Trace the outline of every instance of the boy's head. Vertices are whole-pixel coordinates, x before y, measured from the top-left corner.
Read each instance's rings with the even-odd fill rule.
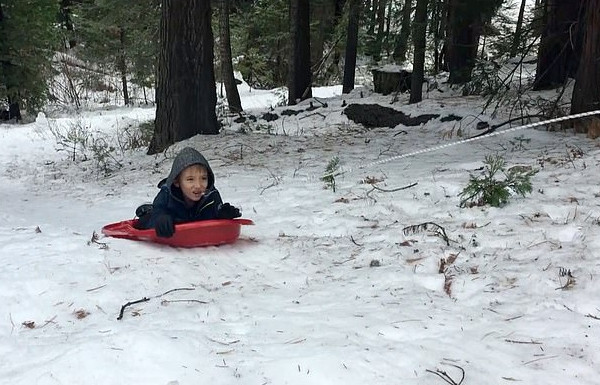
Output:
[[[206,178],[206,183],[202,190],[203,192],[213,187],[214,183],[214,174],[207,161],[198,151],[190,147],[186,147],[180,151],[174,160],[169,176],[166,180],[165,184],[169,189],[173,186],[177,187],[183,190],[182,186],[185,186],[185,182],[186,176],[183,175],[184,171],[189,170],[189,172],[194,174],[193,177]],[[200,184],[204,185],[204,181]],[[196,192],[199,190],[196,187]]]
[[[204,194],[208,187],[209,177],[207,168],[200,164],[193,164],[193,165],[186,167],[177,177],[172,184],[181,190],[186,203],[191,204],[200,200]]]

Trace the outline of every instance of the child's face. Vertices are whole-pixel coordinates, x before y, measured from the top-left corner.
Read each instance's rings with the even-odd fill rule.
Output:
[[[208,183],[208,173],[206,168],[200,165],[193,165],[184,169],[180,174],[174,183],[175,186],[180,188],[187,203],[193,203],[199,201],[207,189]]]

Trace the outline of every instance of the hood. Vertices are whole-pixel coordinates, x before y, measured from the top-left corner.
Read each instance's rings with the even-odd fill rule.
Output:
[[[190,147],[186,147],[180,151],[174,160],[170,173],[166,180],[165,184],[170,190],[175,180],[182,171],[189,166],[196,164],[206,167],[208,174],[208,184],[207,189],[211,189],[214,185],[214,174],[208,162],[200,152]],[[161,183],[159,187],[163,184]]]

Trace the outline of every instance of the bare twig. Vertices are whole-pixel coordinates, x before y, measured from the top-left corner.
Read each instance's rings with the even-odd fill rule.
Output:
[[[317,115],[321,116],[324,120],[326,117],[325,115],[319,112],[314,112],[314,113],[303,116],[298,119],[299,120],[312,116]]]
[[[426,222],[416,225],[407,226],[401,231],[406,235],[413,233],[413,234],[420,231],[429,230],[433,227],[434,235],[441,237],[445,241],[448,246],[450,246],[450,242],[448,237],[443,227],[433,222]]]
[[[505,342],[520,344],[542,344],[541,342],[533,341],[534,340],[528,341],[523,341],[517,340],[505,339]]]
[[[196,288],[174,288],[153,297],[144,297],[139,300],[129,302],[122,306],[117,320],[121,320],[123,317],[125,309],[130,306],[135,304],[149,301],[152,298],[159,298],[176,291],[192,291]],[[165,305],[168,303],[183,302],[192,302],[204,304],[207,304],[208,302],[196,299],[176,299],[172,300],[162,300],[160,304]]]
[[[193,302],[202,304],[206,304],[209,302],[200,300],[194,299],[176,299],[172,300],[162,300],[160,304],[165,305],[169,303],[184,302]]]
[[[179,291],[185,291],[183,290],[192,291],[196,289],[194,288],[174,288],[176,289],[172,289],[165,292],[164,293],[157,296],[154,298],[158,298],[163,296],[172,292]]]
[[[88,246],[94,243],[98,245],[99,245],[100,249],[107,249],[109,248],[107,243],[103,242],[101,242],[100,243],[98,234],[97,234],[94,230],[90,240],[87,242]]]
[[[552,356],[542,357],[532,360],[526,362],[522,365],[528,365],[528,364],[542,360],[554,358],[555,358],[559,357],[555,355],[556,356]]]
[[[90,292],[97,290],[98,290],[106,286],[106,284],[101,285],[90,289],[88,289],[85,291]]]
[[[209,337],[206,338],[210,341],[223,345],[227,346],[240,342],[240,340],[235,340],[228,342],[224,342],[213,339]]]
[[[419,183],[417,182],[415,182],[411,184],[403,187],[392,189],[385,189],[378,187],[377,186],[373,184],[372,187],[377,190],[379,191],[386,192],[394,192],[410,188],[415,186]]]
[[[128,302],[122,306],[118,318],[117,316],[117,320],[121,320],[123,317],[125,309],[130,306],[139,303],[146,302],[150,300],[150,298],[145,297],[139,300],[133,301]]]
[[[350,236],[350,238],[352,242],[353,243],[358,246],[362,246],[365,244],[360,244],[355,241],[353,237],[354,236]]]
[[[428,372],[436,375],[443,379],[445,382],[451,385],[461,385],[465,377],[465,372],[463,368],[457,365],[451,364],[446,364],[452,366],[453,366],[461,370],[461,378],[459,382],[456,382],[444,371],[437,369],[434,371],[427,369],[425,370]]]

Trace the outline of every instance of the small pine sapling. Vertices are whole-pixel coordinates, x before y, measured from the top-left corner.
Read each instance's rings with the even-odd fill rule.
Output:
[[[340,162],[339,158],[335,155],[329,162],[326,168],[324,176],[320,178],[325,184],[326,188],[331,188],[335,193],[336,189],[336,184],[335,177],[340,174],[337,172],[340,166]]]
[[[488,204],[495,207],[498,207],[508,202],[511,192],[524,196],[532,191],[531,178],[538,170],[515,167],[505,170],[505,160],[500,155],[492,156],[485,156],[483,176],[478,177],[471,174],[470,179],[468,184],[459,195],[461,198],[460,207],[465,207],[482,206]],[[497,175],[503,172],[504,178],[498,180]]]

